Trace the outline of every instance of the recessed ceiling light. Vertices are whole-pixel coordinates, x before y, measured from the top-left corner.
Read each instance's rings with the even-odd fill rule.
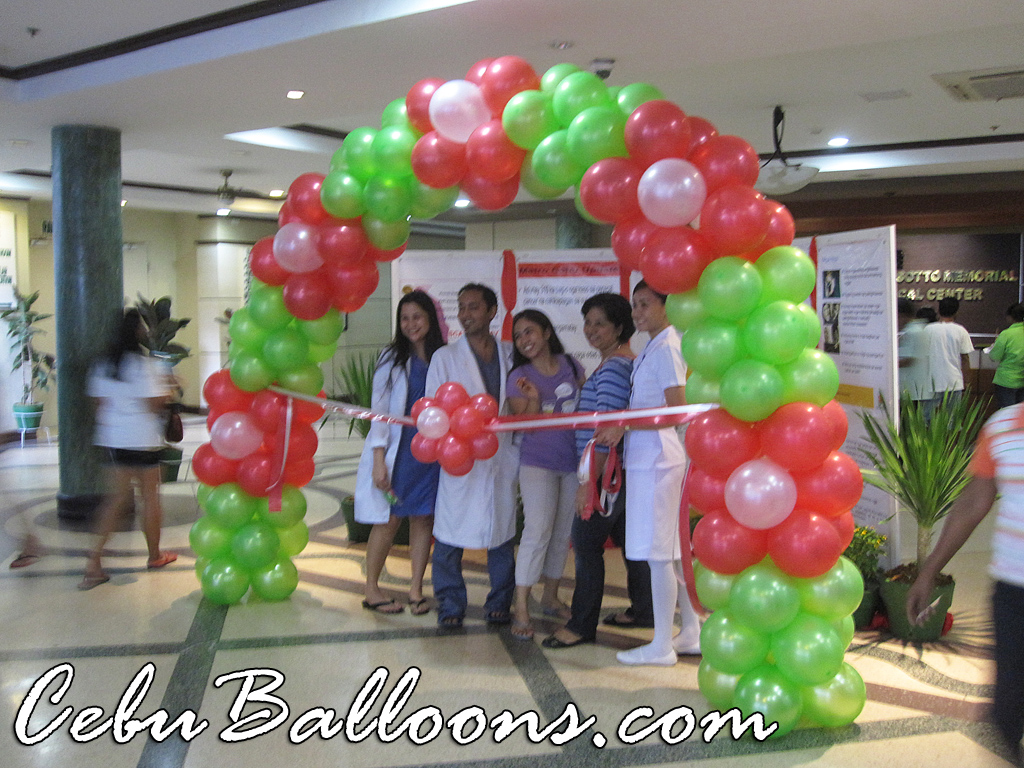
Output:
[[[285,197],[286,191],[282,189],[273,189],[268,193],[271,198],[276,198]]]
[[[831,147],[841,147],[846,146],[849,142],[849,138],[844,136],[837,136],[828,140],[827,144]]]
[[[573,41],[565,40],[556,40],[551,43],[550,46],[552,49],[559,50],[565,50],[570,49],[575,46]]]
[[[469,207],[471,204],[470,200],[463,198],[458,198],[454,204],[454,207],[461,208]]]
[[[219,208],[215,214],[222,217],[227,216],[231,214],[231,208]]]
[[[295,100],[303,98],[305,94],[305,92],[301,90],[291,90],[286,93],[287,98]]]

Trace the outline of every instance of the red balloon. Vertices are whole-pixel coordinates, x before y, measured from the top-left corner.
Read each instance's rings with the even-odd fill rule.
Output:
[[[495,59],[487,58],[476,62],[468,71],[464,79],[479,86],[487,72],[488,68]]]
[[[300,218],[286,199],[282,204],[279,210],[278,219],[279,228],[284,226],[289,223],[298,222],[302,221]]]
[[[725,488],[726,480],[712,475],[694,466],[690,473],[687,486],[691,506],[702,512],[707,512],[717,509],[725,509]]]
[[[733,255],[752,250],[763,241],[769,226],[771,214],[770,206],[761,194],[749,186],[729,185],[709,194],[702,208],[700,216],[700,230],[716,255]]]
[[[280,266],[273,254],[273,237],[267,237],[258,241],[253,247],[249,256],[250,269],[256,278],[269,285],[279,286],[283,285],[291,273]]]
[[[323,223],[330,218],[321,203],[320,192],[325,175],[316,173],[305,173],[296,178],[289,187],[287,202],[293,212],[306,223],[316,225]]]
[[[329,278],[323,268],[311,272],[291,274],[283,286],[283,297],[284,305],[292,315],[301,320],[316,320],[324,316],[331,307],[332,297]]]
[[[460,476],[468,473],[473,466],[474,460],[470,444],[458,438],[450,433],[440,439],[438,449],[438,460],[444,470],[453,476]]]
[[[690,130],[690,143],[687,156],[711,138],[718,135],[718,131],[710,121],[700,117],[691,115],[686,117],[686,123]]]
[[[740,524],[723,509],[716,509],[704,515],[698,522],[693,533],[692,542],[695,556],[701,564],[713,571],[724,574],[736,574],[761,561],[767,552],[767,531],[751,529]]]
[[[418,180],[430,187],[438,189],[448,188],[461,182],[468,171],[466,155],[466,145],[452,141],[432,130],[418,139],[412,150],[411,163],[414,174]]]
[[[415,401],[410,410],[410,415],[414,422],[418,419],[419,415],[425,408],[433,406],[438,404],[431,398],[427,397],[421,397]]]
[[[821,408],[829,424],[830,432],[830,443],[833,450],[837,451],[841,449],[846,439],[848,431],[848,418],[844,408],[837,400],[831,400]]]
[[[258,427],[265,432],[274,433],[285,424],[288,401],[288,397],[268,390],[262,390],[256,393],[248,413],[255,421]],[[311,425],[323,416],[325,409],[323,405],[295,399],[292,406],[292,415],[293,423]]]
[[[468,403],[459,407],[451,414],[449,422],[451,433],[456,437],[467,441],[471,441],[484,430],[485,422],[483,415],[472,404]]]
[[[832,453],[831,438],[831,425],[821,408],[806,402],[795,402],[783,405],[760,424],[761,442],[764,454],[781,466],[793,472],[807,472],[820,465]]]
[[[233,411],[247,411],[254,400],[254,394],[240,389],[232,382],[228,369],[221,369],[210,375],[203,386],[203,396],[211,408],[216,408],[222,412]]]
[[[302,487],[308,484],[312,479],[315,473],[315,465],[314,460],[310,459],[302,462],[289,462],[285,465],[282,480],[283,483],[297,487]]]
[[[332,289],[332,303],[339,311],[348,312],[356,311],[376,289],[379,281],[379,275],[376,263],[368,262],[349,267],[338,265],[328,265],[323,267],[329,278]]]
[[[471,170],[463,179],[460,186],[462,190],[476,207],[485,210],[500,210],[507,207],[514,201],[519,189],[519,176],[518,172],[510,179],[497,183],[485,179],[477,175]]]
[[[216,452],[211,443],[204,443],[197,448],[192,457],[192,468],[198,480],[206,485],[215,486],[235,480],[239,462],[225,458]]]
[[[796,231],[795,224],[792,214],[784,204],[769,200],[768,202],[771,212],[769,227],[764,240],[760,246],[764,251],[779,246],[787,246],[792,244]]]
[[[500,116],[509,100],[520,91],[540,89],[540,78],[529,63],[517,56],[503,56],[494,59],[486,69],[480,80],[479,85],[485,101],[492,114]]]
[[[469,403],[470,397],[463,386],[457,382],[450,381],[441,384],[437,389],[433,399],[435,404],[439,406],[451,417],[456,409]]]
[[[853,516],[852,511],[847,511],[836,517],[828,518],[829,521],[837,531],[844,551],[849,546],[853,539],[856,526]]]
[[[696,288],[701,274],[712,260],[709,247],[700,233],[688,227],[658,228],[649,238],[641,254],[639,267],[645,279],[654,290],[665,294],[682,293]]]
[[[624,270],[635,271],[640,269],[640,261],[643,249],[652,235],[659,228],[643,216],[616,223],[611,236],[612,249]]]
[[[357,223],[339,223],[332,221],[319,227],[317,242],[317,249],[325,263],[338,263],[345,266],[353,266],[367,261],[369,242],[361,225]]]
[[[470,174],[491,182],[499,183],[518,176],[527,152],[510,141],[505,132],[500,119],[494,119],[477,128],[470,136],[465,145],[465,155]]]
[[[580,199],[587,212],[596,219],[606,222],[615,223],[639,217],[641,213],[637,197],[637,187],[644,170],[635,162],[626,158],[612,157],[597,161],[584,173],[579,186]]]
[[[666,100],[651,100],[640,105],[628,116],[624,132],[625,143],[630,156],[644,169],[656,161],[670,157],[685,158],[691,146],[691,128],[683,111],[675,104]]]
[[[313,458],[318,447],[318,438],[316,430],[309,424],[297,424],[292,427],[288,444],[288,461],[304,461]]]
[[[760,168],[760,159],[752,146],[740,137],[729,135],[718,135],[710,138],[690,153],[689,160],[701,171],[709,194],[715,190],[727,185],[734,184],[752,187],[757,181]]]
[[[835,517],[851,509],[859,500],[863,490],[863,481],[860,469],[854,460],[847,455],[838,451],[833,451],[822,464],[809,472],[793,475],[797,488],[797,506],[804,509],[814,510],[828,517]]]
[[[433,93],[446,81],[436,78],[428,78],[418,82],[407,92],[406,103],[407,117],[411,125],[422,134],[427,134],[433,130],[429,117],[429,103]]]
[[[213,425],[219,417],[232,409],[224,409],[210,408],[206,422],[208,431],[212,431]]]
[[[269,452],[261,449],[240,460],[237,473],[237,481],[244,491],[253,496],[260,497],[266,496],[270,487],[274,484],[281,472],[281,462],[273,459]]]
[[[380,249],[370,244],[368,251],[368,258],[375,262],[388,262],[393,261],[404,253],[409,242],[407,241],[395,249],[385,250]]]
[[[768,553],[775,565],[789,575],[798,578],[811,578],[823,575],[833,567],[845,548],[835,527],[822,515],[802,509],[796,509],[781,523],[768,531]]]
[[[695,467],[722,479],[727,479],[736,468],[759,455],[760,443],[756,429],[753,424],[736,418],[720,407],[702,414],[689,425],[685,437],[686,452]]]
[[[471,396],[470,403],[476,409],[481,412],[485,425],[498,416],[499,412],[497,401],[490,395],[486,393]]]
[[[481,460],[486,460],[492,458],[497,452],[500,446],[498,437],[495,433],[488,431],[483,431],[471,438],[471,448],[474,459]]]
[[[438,459],[439,440],[428,438],[418,432],[412,439],[410,449],[413,456],[420,462],[426,464],[435,463]]]

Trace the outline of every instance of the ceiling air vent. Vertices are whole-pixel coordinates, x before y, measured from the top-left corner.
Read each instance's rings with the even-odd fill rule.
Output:
[[[933,79],[938,83],[954,98],[959,101],[998,101],[1003,99],[1024,97],[1024,67],[967,71],[932,75]]]

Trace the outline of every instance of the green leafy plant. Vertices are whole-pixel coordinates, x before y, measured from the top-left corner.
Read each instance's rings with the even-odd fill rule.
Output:
[[[880,558],[884,551],[887,537],[869,526],[859,526],[855,528],[853,539],[843,554],[848,559],[858,568],[865,583],[877,582],[881,573]]]
[[[373,378],[380,352],[367,356],[362,353],[348,358],[338,370],[337,374],[345,390],[344,394],[334,398],[356,405],[367,408],[371,406],[372,400]],[[368,435],[371,421],[364,419],[351,419],[349,426],[349,436],[355,430],[364,438]]]
[[[153,300],[147,300],[139,293],[135,307],[139,312],[146,327],[146,339],[143,344],[153,356],[169,359],[173,363],[190,356],[190,349],[172,341],[179,330],[189,324],[191,318],[176,319],[170,317],[172,299],[168,296]]]
[[[882,402],[884,420],[867,410],[860,415],[872,447],[863,451],[875,469],[864,473],[865,481],[893,496],[917,523],[916,565],[920,565],[930,552],[933,527],[944,518],[970,480],[967,470],[976,440],[985,418],[985,402],[962,397],[957,399],[944,398],[935,408],[930,421],[925,418],[924,410],[908,398],[901,401],[898,422],[893,418],[886,402]]]
[[[38,351],[35,347],[35,337],[46,332],[35,326],[39,321],[51,318],[52,314],[35,312],[32,307],[39,296],[39,290],[26,297],[15,289],[14,293],[15,299],[14,306],[0,312],[0,318],[8,324],[7,336],[11,339],[12,373],[21,370],[23,379],[23,391],[21,405],[35,404],[34,394],[36,390],[46,391],[56,376],[56,360],[54,355]]]

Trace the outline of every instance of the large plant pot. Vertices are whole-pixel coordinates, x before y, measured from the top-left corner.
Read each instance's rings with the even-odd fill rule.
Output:
[[[861,603],[852,615],[856,629],[860,630],[868,628],[871,623],[878,608],[879,602],[879,587],[878,583],[873,582],[871,583],[865,583],[863,597]]]
[[[348,541],[355,543],[367,543],[373,526],[356,521],[354,515],[355,501],[353,496],[348,496],[342,499],[341,507],[343,516],[345,520],[348,533]],[[403,519],[396,533],[393,544],[407,546],[409,542],[409,524],[407,519]]]
[[[19,430],[23,430],[34,431],[39,429],[44,409],[43,404],[13,404],[13,413],[16,425]]]
[[[930,642],[938,640],[942,633],[946,616],[951,604],[955,583],[936,587],[931,596],[931,601],[939,599],[931,617],[921,626],[911,625],[906,614],[906,597],[911,585],[907,582],[885,581],[880,584],[880,594],[886,608],[890,630],[896,638],[917,642]]]
[[[161,481],[165,483],[174,482],[178,480],[181,462],[182,464],[183,450],[168,445],[159,452],[159,460],[161,471]]]

